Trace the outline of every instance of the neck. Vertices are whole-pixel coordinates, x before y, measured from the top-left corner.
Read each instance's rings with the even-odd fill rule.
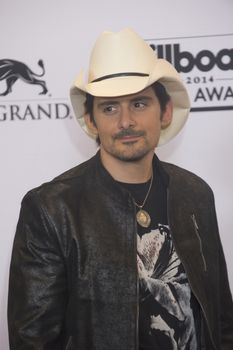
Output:
[[[152,172],[152,161],[154,153],[155,152],[151,152],[141,159],[136,161],[126,161],[120,160],[108,154],[104,150],[100,149],[100,155],[102,163],[105,168],[116,181],[128,183],[142,183],[147,181],[151,178]]]

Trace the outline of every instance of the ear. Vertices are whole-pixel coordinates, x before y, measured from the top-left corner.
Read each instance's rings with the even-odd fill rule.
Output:
[[[94,122],[92,121],[89,113],[86,113],[84,116],[85,123],[87,127],[89,132],[94,135],[96,135],[97,138],[98,135],[98,131],[96,126]]]
[[[161,128],[164,129],[165,129],[171,124],[173,115],[173,107],[172,100],[169,100],[166,106],[166,108],[162,115],[161,124]]]

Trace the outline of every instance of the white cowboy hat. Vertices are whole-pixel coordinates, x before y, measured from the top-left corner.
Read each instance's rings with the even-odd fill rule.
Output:
[[[159,145],[166,143],[176,135],[182,128],[187,118],[190,107],[190,103],[187,91],[178,73],[172,65],[166,60],[157,58],[155,53],[151,47],[136,33],[132,30],[127,28],[117,33],[109,32],[104,32],[99,36],[93,49],[90,58],[89,70],[87,83],[82,70],[72,87],[70,93],[71,103],[77,119],[81,126],[91,137],[96,138],[96,135],[92,135],[86,126],[84,117],[85,113],[85,107],[86,93],[100,97],[113,97],[127,95],[136,93],[152,85],[155,81],[159,81],[165,87],[173,102],[173,118],[171,123],[166,129],[162,129],[160,134]]]

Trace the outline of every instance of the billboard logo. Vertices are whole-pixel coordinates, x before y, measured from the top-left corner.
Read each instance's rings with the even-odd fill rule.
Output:
[[[192,107],[190,111],[202,111],[229,110],[233,110],[233,53],[232,42],[233,34],[227,34],[223,35],[214,35],[197,37],[193,37],[161,39],[147,39],[149,44],[155,52],[158,58],[163,58],[169,61],[180,73],[185,84],[189,92]]]
[[[205,72],[212,70],[215,65],[222,70],[233,70],[233,49],[222,49],[215,54],[209,50],[202,50],[194,56],[191,52],[182,50],[181,51],[180,44],[176,44],[170,45],[171,44],[163,45],[159,45],[156,47],[152,43],[151,47],[158,52],[157,53],[158,58],[164,58],[172,63],[179,72],[187,73],[191,71],[196,66],[200,71]],[[187,63],[181,63],[185,61]]]
[[[47,86],[45,81],[39,78],[45,75],[45,70],[42,59],[38,61],[38,65],[43,70],[39,74],[32,71],[25,63],[18,61],[10,59],[0,59],[0,81],[6,81],[6,88],[4,92],[0,92],[0,96],[5,96],[11,93],[13,85],[15,84],[18,79],[28,84],[33,85],[39,85],[42,89],[39,94],[44,95],[48,92]]]

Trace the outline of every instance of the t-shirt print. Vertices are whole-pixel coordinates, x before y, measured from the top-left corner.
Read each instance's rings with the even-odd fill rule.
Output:
[[[180,261],[175,251],[170,233],[169,227],[166,225],[159,224],[157,229],[152,230],[141,237],[137,234],[137,261],[139,277],[140,291],[140,306],[143,310],[143,318],[147,318],[142,322],[148,326],[147,334],[151,337],[151,343],[158,343],[158,338],[162,340],[162,344],[166,345],[166,349],[178,350],[197,350],[197,344],[193,311],[191,305],[191,292],[186,274]],[[142,306],[145,302],[145,307]]]

